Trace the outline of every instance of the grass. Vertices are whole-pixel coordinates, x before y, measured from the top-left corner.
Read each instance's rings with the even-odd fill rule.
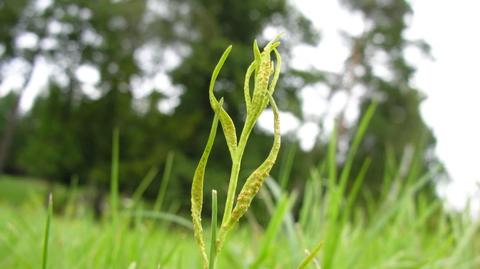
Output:
[[[289,149],[277,182],[267,175],[275,161],[280,141],[277,132],[270,156],[246,181],[234,204],[241,159],[248,136],[260,112],[270,103],[276,118],[278,113],[272,95],[274,86],[262,88],[264,93],[252,92],[246,87],[247,114],[251,113],[238,141],[233,123],[222,107],[223,100],[217,101],[213,95],[213,85],[210,90],[212,106],[215,112],[211,133],[195,174],[192,189],[192,211],[193,223],[181,212],[163,210],[174,155],[169,155],[156,201],[152,206],[142,202],[142,195],[159,172],[152,168],[133,193],[131,207],[126,207],[120,198],[118,184],[119,131],[115,130],[113,136],[111,186],[109,214],[100,219],[95,219],[94,215],[79,198],[80,189],[74,183],[69,189],[53,187],[53,201],[63,196],[65,214],[53,214],[56,207],[49,195],[46,200],[48,188],[40,183],[26,184],[21,180],[3,177],[0,181],[0,217],[0,268],[45,268],[89,269],[94,268],[209,268],[255,269],[308,268],[423,269],[446,268],[472,269],[480,268],[480,223],[465,214],[448,212],[443,209],[442,202],[431,198],[427,189],[436,176],[436,168],[425,174],[419,174],[416,163],[411,163],[409,173],[398,173],[404,166],[395,164],[393,157],[385,159],[386,172],[380,197],[375,197],[362,185],[371,160],[366,159],[358,174],[352,175],[351,169],[356,153],[377,104],[372,104],[360,121],[342,169],[337,169],[337,135],[333,132],[328,148],[327,155],[319,167],[312,168],[300,196],[298,190],[286,190],[296,149]],[[210,223],[201,223],[203,200],[203,176],[218,123],[222,126],[233,163],[223,220],[217,226],[218,210],[217,192],[212,190],[212,214]],[[247,211],[251,202],[265,204],[270,221],[264,228],[259,225],[253,213]],[[255,62],[262,55],[254,44],[255,60],[247,72],[246,81],[259,65]],[[213,83],[230,49],[226,50],[212,77]],[[208,255],[204,239],[204,226],[210,235],[210,249]],[[279,68],[278,64],[271,84],[275,84]],[[245,213],[249,222],[238,221]],[[258,191],[263,199],[252,200]],[[271,67],[269,51],[267,67]],[[224,240],[228,231],[229,237],[228,243]],[[277,119],[275,129],[279,128]],[[423,159],[415,156],[416,161]]]
[[[480,245],[478,224],[465,215],[443,212],[440,202],[432,202],[424,198],[420,192],[422,184],[408,186],[392,201],[384,200],[367,208],[352,207],[350,217],[345,220],[326,218],[331,209],[325,201],[331,199],[314,186],[326,184],[327,180],[319,167],[313,170],[307,184],[308,191],[302,198],[282,191],[277,198],[274,181],[270,180],[263,190],[271,196],[275,206],[270,222],[265,229],[259,231],[246,223],[241,223],[231,235],[229,242],[217,258],[217,268],[298,268],[316,268],[314,264],[304,265],[301,260],[315,261],[325,268],[326,255],[330,255],[330,268],[480,268]],[[70,216],[54,215],[51,221],[48,257],[48,268],[128,268],[135,263],[137,268],[201,268],[202,262],[190,229],[164,219],[142,218],[139,222],[125,211],[119,211],[117,232],[122,235],[118,240],[110,218],[96,220],[88,210],[78,210],[85,215]],[[37,268],[42,264],[47,213],[44,200],[32,197],[29,202],[15,206],[2,202],[0,206],[0,268]],[[292,203],[302,201],[301,212],[310,216],[292,223],[288,221],[292,213]],[[336,227],[336,248],[331,255],[325,246],[331,227]],[[430,175],[425,175],[423,183],[427,182]]]

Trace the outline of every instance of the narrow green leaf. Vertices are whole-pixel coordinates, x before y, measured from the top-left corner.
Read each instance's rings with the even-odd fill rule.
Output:
[[[256,40],[254,40],[253,45],[253,50],[255,62],[257,65],[258,66],[260,63],[261,57],[261,53]],[[257,67],[257,72],[258,72],[258,68]]]
[[[355,180],[354,181],[353,186],[347,198],[347,199],[345,214],[347,218],[349,214],[353,209],[353,206],[362,185],[371,162],[371,158],[367,158],[362,165],[360,170]]]
[[[222,106],[219,106],[219,118],[223,131],[231,157],[232,161],[233,159],[237,149],[237,142],[236,129],[232,119],[231,118],[228,114],[223,108]]]
[[[219,61],[215,67],[211,79],[209,89],[209,98],[211,106],[215,113],[218,111],[220,121],[230,153],[232,160],[235,153],[237,146],[237,140],[235,126],[231,118],[228,114],[219,103],[214,94],[214,88],[215,82],[221,69],[227,58],[232,48],[231,44],[224,52],[221,57]]]
[[[317,244],[312,250],[308,256],[306,257],[305,258],[298,267],[298,269],[305,269],[313,260],[314,262],[315,257],[321,249],[323,246],[324,242],[322,241],[321,241],[317,243]]]
[[[273,95],[277,82],[278,81],[281,69],[282,61],[281,56],[276,48],[274,49],[273,49],[276,59],[276,65],[274,75],[270,85],[269,92],[270,95]]]
[[[293,167],[293,163],[296,153],[297,149],[297,145],[293,143],[290,143],[286,151],[286,153],[283,159],[282,164],[280,168],[281,169],[279,175],[279,183],[281,187],[282,190],[285,190],[286,188],[291,175],[291,171]]]
[[[174,154],[173,152],[169,152],[167,156],[161,182],[160,187],[157,198],[156,198],[153,209],[155,211],[161,211],[164,200],[171,176],[172,166],[173,166]]]
[[[203,201],[203,190],[205,169],[207,164],[208,160],[215,138],[218,125],[219,117],[218,113],[215,114],[210,132],[206,146],[195,171],[192,183],[191,196],[191,210],[192,218],[194,229],[194,236],[196,241],[199,246],[201,253],[205,269],[208,268],[208,260],[201,221],[201,216]],[[222,99],[218,105],[222,105],[223,101]]]
[[[286,195],[282,195],[282,196],[279,200],[273,216],[269,223],[265,233],[265,237],[262,241],[260,247],[259,254],[255,260],[249,268],[254,269],[259,268],[268,256],[271,251],[273,243],[280,230],[282,222],[291,205],[296,201],[294,196],[287,197]]]
[[[50,229],[51,221],[53,213],[53,200],[52,193],[50,193],[48,199],[48,209],[46,221],[44,237],[43,251],[42,262],[42,269],[47,269],[48,255],[49,240],[50,234]]]
[[[134,192],[132,196],[133,204],[133,208],[136,208],[139,203],[142,196],[148,187],[156,176],[158,172],[158,170],[154,165],[147,173],[144,177],[139,185]]]
[[[134,217],[139,217],[144,218],[164,221],[176,224],[185,228],[193,231],[194,230],[191,220],[171,213],[161,212],[150,210],[140,210],[129,213]]]
[[[251,74],[255,71],[256,67],[255,61],[253,62],[252,62],[248,68],[245,76],[244,89],[244,94],[246,106],[247,114],[250,109],[251,103],[250,88],[250,84]]]
[[[215,269],[216,254],[217,228],[217,218],[218,214],[217,199],[217,192],[216,190],[212,190],[212,206],[211,227],[211,237],[210,256],[209,269]]]
[[[373,102],[368,108],[366,112],[360,121],[359,127],[358,128],[353,139],[352,145],[347,155],[344,167],[340,176],[340,195],[344,195],[343,194],[345,190],[347,181],[350,175],[351,168],[353,164],[354,158],[361,142],[365,134],[369,124],[373,116],[377,106],[377,102]]]
[[[110,187],[110,194],[111,200],[110,202],[112,218],[112,223],[115,227],[117,225],[118,215],[118,203],[119,191],[118,186],[119,176],[119,129],[115,128],[113,133],[112,152],[111,176]]]

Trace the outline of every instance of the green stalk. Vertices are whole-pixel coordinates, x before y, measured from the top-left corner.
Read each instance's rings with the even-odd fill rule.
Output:
[[[314,261],[316,256],[321,249],[324,243],[323,241],[319,241],[308,255],[301,263],[298,267],[297,269],[305,269],[310,264]]]
[[[112,241],[113,248],[111,249],[110,258],[112,263],[115,263],[117,260],[120,238],[121,234],[119,231],[119,181],[119,129],[115,128],[113,132],[112,143],[112,159],[111,170],[110,193],[111,218],[112,232]]]
[[[209,264],[209,269],[215,269],[216,254],[216,248],[217,219],[218,212],[217,205],[217,192],[216,190],[212,190],[212,206],[211,227],[211,236]]]
[[[119,193],[118,195],[119,189],[118,184],[119,178],[118,180],[119,158],[119,132],[118,128],[115,128],[113,133],[112,152],[111,178],[110,191],[111,205],[110,203],[112,214],[112,223],[115,227],[117,225],[118,215],[118,199]]]
[[[167,188],[168,185],[171,177],[172,166],[173,164],[174,154],[173,152],[169,152],[166,161],[164,171],[160,188],[158,195],[154,204],[153,210],[156,211],[160,211],[162,208],[163,202],[166,194]]]
[[[224,212],[222,220],[222,226],[226,224],[230,220],[231,214],[233,208],[236,191],[241,164],[244,151],[245,147],[246,147],[246,143],[251,132],[252,128],[248,128],[246,123],[241,134],[239,143],[235,153],[233,156],[234,158],[232,161],[232,168],[229,182],[227,195]],[[247,115],[247,123],[249,117]]]
[[[53,214],[53,202],[52,193],[49,194],[48,203],[48,209],[46,223],[44,237],[43,252],[42,265],[42,269],[46,269],[47,267],[48,250],[50,230],[51,219]]]

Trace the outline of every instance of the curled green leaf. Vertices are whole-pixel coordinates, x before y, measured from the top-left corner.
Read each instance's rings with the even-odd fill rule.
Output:
[[[256,67],[255,62],[252,62],[248,68],[245,76],[244,89],[244,94],[246,106],[247,114],[250,109],[251,102],[250,89],[250,82],[251,74],[255,71]]]
[[[232,119],[224,109],[219,103],[214,94],[214,88],[215,82],[221,69],[227,58],[232,48],[231,44],[224,52],[221,57],[219,61],[215,67],[211,79],[209,89],[209,98],[211,106],[215,113],[219,113],[219,118],[225,137],[230,153],[232,160],[237,147],[237,139],[235,126]]]
[[[269,92],[270,95],[273,95],[275,89],[280,73],[281,69],[282,61],[281,57],[277,49],[275,49],[277,48],[273,49],[276,59],[276,65],[274,75],[270,85]]]

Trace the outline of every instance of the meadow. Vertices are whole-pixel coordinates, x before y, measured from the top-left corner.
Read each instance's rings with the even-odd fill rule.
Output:
[[[372,103],[361,119],[348,151],[344,157],[342,168],[338,168],[338,145],[336,130],[331,136],[326,155],[316,167],[311,168],[302,188],[287,189],[292,163],[295,159],[293,152],[277,177],[268,176],[280,149],[279,113],[272,95],[280,70],[280,57],[275,48],[280,43],[275,39],[260,53],[255,41],[254,48],[255,59],[246,75],[245,97],[247,113],[241,136],[237,139],[234,124],[213,93],[215,80],[232,47],[227,49],[214,70],[209,91],[211,106],[215,113],[209,138],[192,180],[191,197],[191,220],[188,211],[165,201],[171,174],[171,157],[166,164],[157,197],[153,202],[142,199],[146,190],[155,178],[155,173],[148,173],[131,195],[119,191],[119,130],[113,132],[110,190],[107,200],[100,202],[100,214],[96,214],[88,202],[89,189],[76,184],[74,179],[71,186],[49,185],[42,181],[4,176],[0,177],[0,268],[113,268],[209,268],[249,268],[253,269],[290,268],[353,268],[378,269],[424,268],[469,269],[480,268],[480,223],[465,213],[452,212],[445,209],[442,200],[432,196],[436,177],[442,169],[433,166],[426,174],[421,174],[415,161],[406,166],[389,157],[384,162],[386,173],[377,195],[363,185],[371,161],[367,158],[356,176],[352,174],[352,167],[359,146],[376,108],[376,102]],[[270,102],[274,116],[274,134],[273,145],[267,158],[245,181],[234,204],[241,160],[250,134],[260,114]],[[228,189],[204,190],[203,184],[205,170],[218,125],[222,126],[232,162],[232,171]],[[225,203],[222,224],[217,224],[218,208],[217,194]],[[255,88],[251,97],[249,87],[250,75],[254,75]],[[276,53],[276,66],[270,60],[270,53]],[[211,204],[204,196],[212,190]],[[203,203],[210,210],[209,214],[202,212]],[[248,210],[252,201],[257,210]]]
[[[260,225],[254,214],[247,214],[247,219],[235,227],[218,258],[217,268],[466,268],[480,268],[480,246],[479,223],[465,213],[456,213],[445,210],[441,200],[433,200],[424,192],[435,176],[436,170],[412,180],[405,178],[385,178],[382,197],[375,199],[362,189],[363,175],[368,166],[368,160],[359,174],[353,177],[353,187],[347,191],[341,190],[340,179],[345,170],[336,171],[333,165],[335,158],[334,142],[331,145],[329,158],[316,167],[312,168],[302,196],[297,190],[289,191],[281,188],[272,177],[267,180],[254,204],[267,210],[269,222],[264,226]],[[98,219],[82,199],[88,190],[76,187],[48,186],[41,181],[3,176],[0,182],[0,268],[202,268],[200,253],[193,239],[193,230],[188,212],[180,212],[174,207],[164,206],[154,212],[155,205],[141,201],[142,187],[138,188],[133,197],[119,196],[119,207],[116,214],[111,211],[112,207],[107,208],[104,216]],[[47,196],[53,190],[53,213],[50,219]],[[140,186],[148,184],[149,178],[145,177]],[[366,202],[361,206],[356,204],[359,199]],[[336,177],[329,181],[329,175]]]

